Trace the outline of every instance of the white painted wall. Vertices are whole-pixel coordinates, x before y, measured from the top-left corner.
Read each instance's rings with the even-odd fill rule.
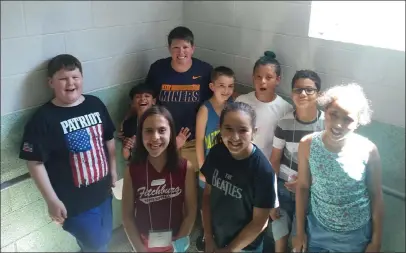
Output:
[[[133,81],[145,77],[150,64],[155,60],[169,55],[166,46],[166,37],[170,30],[182,22],[183,6],[182,1],[65,1],[1,1],[1,116],[20,110],[39,105],[47,101],[51,96],[51,90],[46,87],[46,61],[58,54],[65,53],[72,54],[82,60],[84,71],[84,91],[88,92]]]
[[[309,24],[311,11],[311,1],[184,1],[184,23],[195,33],[197,49],[196,56],[216,65],[226,65],[231,67],[236,71],[238,82],[248,85],[252,85],[251,76],[254,63],[266,50],[274,51],[282,66],[282,82],[279,89],[281,93],[290,94],[290,82],[296,70],[307,68],[317,71],[321,75],[323,89],[342,82],[355,81],[360,83],[364,88],[367,95],[372,102],[374,113],[373,118],[382,122],[404,127],[405,123],[405,52],[323,40],[308,37]]]

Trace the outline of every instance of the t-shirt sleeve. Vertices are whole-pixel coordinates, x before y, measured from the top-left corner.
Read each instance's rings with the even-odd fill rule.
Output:
[[[285,142],[284,132],[282,128],[278,124],[275,130],[274,134],[273,143],[273,147],[279,149],[283,149],[285,146],[286,140]]]
[[[255,189],[254,196],[254,206],[258,208],[274,208],[277,203],[275,184],[276,185],[275,179],[275,175],[272,168],[271,164],[265,158],[261,158],[259,162],[254,180]]]
[[[155,76],[158,74],[156,70],[159,62],[157,61],[152,64],[151,65],[147,74],[147,76],[145,82],[145,83],[151,87],[152,87],[158,102],[160,88],[159,85],[160,84],[157,84]]]
[[[108,111],[107,108],[102,101],[100,101],[102,108],[101,112],[103,116],[103,131],[104,135],[103,137],[105,141],[108,141],[114,138],[114,133],[116,129]]]
[[[213,169],[212,162],[211,162],[213,158],[213,149],[211,149],[205,159],[204,163],[201,168],[200,170],[202,174],[203,174],[205,178],[207,183],[210,185],[211,185],[213,173]]]
[[[46,162],[48,159],[51,152],[48,143],[48,137],[47,130],[45,124],[45,120],[40,117],[36,115],[25,125],[23,136],[20,148],[19,158],[24,160],[31,161]]]

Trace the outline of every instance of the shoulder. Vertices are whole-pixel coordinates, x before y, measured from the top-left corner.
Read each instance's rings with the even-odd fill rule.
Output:
[[[83,95],[85,98],[84,103],[91,103],[100,105],[105,106],[105,105],[99,97],[92,95]]]
[[[277,99],[276,102],[285,109],[289,111],[294,108],[293,107],[288,101],[287,101],[279,95],[277,95]]]
[[[168,57],[166,58],[162,58],[157,60],[153,63],[151,64],[150,68],[153,69],[169,68],[171,65],[170,66],[171,58],[172,57]]]
[[[251,157],[251,161],[250,165],[259,170],[264,171],[273,171],[272,167],[268,159],[260,149],[256,146],[255,145],[256,149],[254,153]]]
[[[246,94],[242,94],[238,96],[235,100],[235,102],[243,102],[245,103],[253,101],[255,97],[255,92],[253,91],[251,92]]]
[[[39,107],[31,116],[26,123],[26,128],[29,127],[29,128],[38,126],[43,125],[45,125],[47,121],[47,118],[50,117],[52,118],[52,106],[53,106],[51,102],[47,102]]]
[[[228,150],[227,149],[223,143],[219,143],[215,145],[209,150],[208,156],[210,156],[210,158],[222,157],[225,158],[227,157]]]
[[[302,137],[302,138],[299,143],[299,146],[306,146],[306,147],[310,146],[311,143],[315,135],[322,134],[322,132],[314,132],[309,134],[308,134]]]
[[[214,67],[210,64],[206,62],[196,58],[192,58],[193,63],[192,66],[193,67],[197,66],[198,68],[206,70],[211,72],[211,71],[213,68]]]
[[[207,103],[207,101],[205,102],[200,106],[198,111],[197,116],[197,117],[201,116],[200,117],[208,114],[208,109],[206,105]]]
[[[289,111],[288,113],[281,118],[278,122],[278,126],[282,128],[284,128],[286,125],[293,124],[293,122],[295,119],[293,112],[294,111]]]

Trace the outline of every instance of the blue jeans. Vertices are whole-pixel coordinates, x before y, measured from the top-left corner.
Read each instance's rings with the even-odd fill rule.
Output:
[[[367,246],[371,240],[372,232],[372,221],[370,221],[362,227],[358,229],[353,231],[343,232],[339,232],[331,231],[323,227],[312,213],[307,214],[306,231],[308,242],[308,252],[364,252]],[[292,234],[296,234],[296,231],[292,231]]]
[[[78,244],[83,252],[108,252],[108,245],[110,241],[112,233],[112,195],[103,202],[103,203],[96,207],[73,217],[69,217],[65,221],[63,225],[63,229],[73,235],[76,239]]]

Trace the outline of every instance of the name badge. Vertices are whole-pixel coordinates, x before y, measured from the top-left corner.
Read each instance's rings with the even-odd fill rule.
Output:
[[[166,180],[164,179],[156,179],[158,180],[154,180],[151,182],[151,186],[156,186],[163,185],[164,184]]]
[[[172,245],[172,232],[171,230],[168,230],[164,231],[151,231],[149,232],[148,243],[148,248],[164,247],[168,247]]]
[[[294,180],[295,177],[297,177],[297,172],[291,169],[285,165],[281,163],[278,177],[282,179],[287,182]]]

